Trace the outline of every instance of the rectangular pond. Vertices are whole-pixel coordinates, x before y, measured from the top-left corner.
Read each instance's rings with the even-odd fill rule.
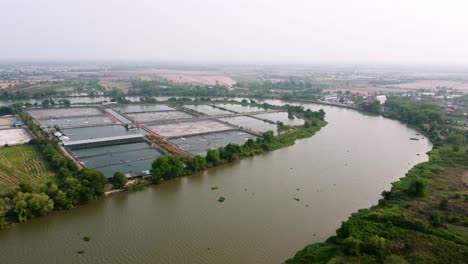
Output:
[[[286,125],[295,126],[303,125],[305,120],[295,117],[295,115],[293,119],[289,119],[288,117],[288,113],[286,112],[279,112],[277,113],[269,113],[254,115],[256,117],[274,122],[278,122],[279,121]]]
[[[277,129],[277,125],[247,116],[235,116],[237,117],[222,118],[219,120],[226,122],[227,122],[240,127],[246,129],[253,131],[262,133],[270,130],[275,132],[276,134]]]
[[[176,137],[186,135],[199,134],[213,132],[235,129],[235,127],[221,122],[220,121],[209,119],[211,120],[201,120],[184,122],[172,123],[168,124],[148,125],[147,127],[156,133],[164,137]]]
[[[97,108],[91,107],[72,107],[68,108],[56,108],[40,109],[28,110],[28,113],[34,118],[39,120],[46,119],[53,119],[73,117],[80,117],[93,116],[102,115],[105,113]]]
[[[91,126],[110,125],[116,123],[115,119],[109,116],[105,115],[98,116],[76,117],[72,117],[53,119],[44,119],[38,120],[42,125],[48,127],[53,127],[56,125],[62,128],[82,127]]]
[[[181,119],[183,119],[192,118],[196,116],[182,111],[160,111],[158,112],[151,112],[137,113],[133,113],[127,114],[127,116],[135,121],[140,122],[146,123],[147,122],[155,122],[160,121],[173,120],[175,121]]]
[[[207,115],[221,115],[232,114],[231,112],[227,111],[208,105],[184,105],[184,107],[198,112]]]
[[[125,174],[140,175],[142,171],[150,170],[152,161],[163,154],[161,150],[150,146],[147,142],[140,142],[138,143],[133,143],[89,148],[72,150],[69,151],[84,165],[89,168],[94,168],[100,170],[108,178],[112,177],[115,172],[119,171],[125,173]]]
[[[232,111],[236,113],[246,113],[255,112],[266,111],[265,109],[257,107],[250,106],[246,106],[235,104],[216,104],[215,106],[226,109],[230,111]]]
[[[82,140],[109,137],[129,135],[135,135],[139,134],[146,135],[147,133],[146,131],[140,128],[135,128],[127,129],[120,125],[110,125],[108,126],[85,127],[79,128],[71,128],[62,130],[63,134],[69,138],[70,138],[70,141]]]
[[[153,104],[151,105],[121,105],[113,107],[116,110],[123,113],[130,113],[147,112],[164,111],[168,111],[175,110],[175,109],[165,105],[159,104]]]
[[[176,145],[181,149],[193,155],[200,155],[205,156],[207,151],[212,148],[216,148],[223,147],[230,143],[233,143],[241,145],[245,143],[249,139],[256,139],[257,136],[238,130],[233,130],[235,131],[230,131],[210,133],[206,134],[182,137],[175,138],[168,140]]]

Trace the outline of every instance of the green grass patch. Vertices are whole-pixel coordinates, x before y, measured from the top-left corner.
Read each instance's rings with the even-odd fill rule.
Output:
[[[42,155],[39,151],[36,146],[27,144],[26,145],[6,147],[0,147],[0,192],[11,190],[16,188],[20,182],[30,183],[30,184],[34,185],[45,182],[53,176],[54,174],[48,166]]]

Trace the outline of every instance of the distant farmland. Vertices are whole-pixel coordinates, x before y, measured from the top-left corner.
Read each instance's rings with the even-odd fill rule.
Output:
[[[43,182],[54,175],[48,168],[45,161],[40,153],[35,146],[29,145],[23,145],[19,146],[0,147],[0,192],[6,192],[4,191],[15,189],[20,182],[27,182],[33,184]]]

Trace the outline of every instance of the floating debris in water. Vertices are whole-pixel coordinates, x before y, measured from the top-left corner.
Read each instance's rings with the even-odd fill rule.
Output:
[[[298,198],[293,198],[294,200],[299,201],[301,200]]]
[[[212,190],[220,189],[218,187],[211,187],[211,191]]]
[[[219,197],[218,202],[224,202],[226,198],[224,197]]]
[[[79,254],[84,254],[86,252],[84,250],[80,250],[76,252]]]
[[[299,191],[301,189],[298,188],[295,190]]]
[[[309,207],[308,203],[307,205],[306,203],[306,207]]]
[[[420,139],[416,138],[410,138],[410,140],[415,140],[416,141]]]
[[[84,236],[83,239],[86,243],[87,242],[91,240],[91,237],[89,236]]]

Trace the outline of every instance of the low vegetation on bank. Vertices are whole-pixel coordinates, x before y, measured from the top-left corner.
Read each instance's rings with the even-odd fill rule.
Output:
[[[467,133],[447,127],[443,112],[435,106],[417,104],[405,98],[389,98],[385,106],[384,115],[413,125],[434,142],[434,148],[430,153],[429,161],[415,166],[401,180],[394,183],[392,189],[382,193],[383,198],[376,205],[369,209],[362,209],[355,213],[337,230],[337,234],[324,242],[310,245],[298,252],[293,258],[286,261],[287,264],[323,263],[465,263],[468,258],[468,148]]]

